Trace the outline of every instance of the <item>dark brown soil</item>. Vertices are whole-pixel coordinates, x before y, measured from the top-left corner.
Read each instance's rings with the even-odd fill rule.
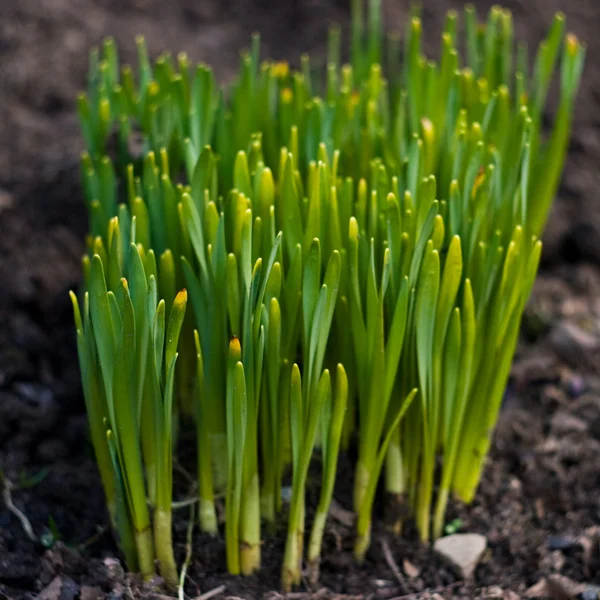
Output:
[[[231,76],[239,51],[254,30],[262,32],[264,54],[296,61],[300,52],[309,48],[316,61],[323,55],[328,22],[348,23],[347,0],[291,0],[287,3],[263,0],[1,0],[0,5],[0,470],[12,487],[12,502],[27,515],[37,539],[59,537],[50,550],[40,541],[30,542],[16,516],[0,500],[0,598],[23,599],[160,598],[165,589],[145,585],[122,572],[106,523],[103,495],[87,436],[67,290],[77,285],[86,219],[78,182],[78,156],[81,149],[73,99],[85,81],[87,49],[107,34],[116,36],[125,59],[134,60],[134,34],[145,33],[151,52],[186,49],[192,59],[213,63],[221,80]],[[557,9],[565,11],[569,28],[588,43],[587,66],[575,113],[574,133],[565,176],[545,240],[544,265],[524,322],[523,335],[488,465],[477,498],[471,507],[451,505],[449,520],[457,519],[461,530],[486,535],[489,547],[471,582],[462,582],[427,548],[419,545],[410,522],[402,539],[387,535],[380,520],[376,521],[373,543],[363,566],[352,560],[352,527],[347,523],[352,461],[343,457],[336,497],[338,509],[328,524],[319,586],[304,585],[294,598],[348,596],[360,598],[492,597],[514,599],[545,578],[559,574],[574,581],[600,584],[600,273],[600,168],[600,35],[600,7],[596,0],[556,1],[513,0],[506,3],[513,11],[517,35],[536,45]],[[223,543],[195,536],[186,592],[192,598],[224,585],[220,597],[277,598],[284,531],[263,541],[263,568],[257,576],[243,580],[225,575]],[[438,0],[425,3],[423,20],[434,53],[445,10],[461,2]],[[384,2],[387,27],[404,27],[408,3]],[[185,556],[187,509],[177,512],[175,535],[178,558]],[[556,578],[545,594],[556,596]],[[395,564],[386,559],[385,545]],[[482,10],[492,3],[478,2]]]

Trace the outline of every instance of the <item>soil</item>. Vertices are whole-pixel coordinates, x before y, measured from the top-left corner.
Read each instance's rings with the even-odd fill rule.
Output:
[[[348,28],[347,0],[292,0],[278,3],[265,0],[44,0],[3,0],[0,4],[0,460],[5,502],[0,503],[0,599],[166,598],[169,594],[158,581],[148,585],[123,572],[107,527],[104,500],[89,441],[79,378],[68,290],[78,285],[86,217],[79,187],[78,157],[82,148],[74,107],[75,94],[85,83],[87,49],[108,34],[115,36],[125,60],[134,61],[134,34],[145,34],[152,55],[164,49],[186,50],[192,59],[211,63],[222,81],[232,76],[239,52],[255,29],[262,33],[264,55],[298,62],[300,52],[309,48],[316,62],[323,58],[328,23],[335,21]],[[566,12],[568,27],[588,44],[587,66],[577,103],[573,135],[564,180],[546,233],[543,266],[524,320],[523,333],[490,456],[477,497],[469,508],[452,503],[448,520],[461,531],[485,534],[489,546],[471,581],[462,581],[427,547],[419,544],[410,521],[402,538],[387,534],[380,516],[382,502],[379,498],[372,546],[362,566],[353,561],[350,504],[351,459],[343,456],[333,517],[329,519],[318,586],[305,582],[293,598],[500,598],[512,599],[527,595],[568,597],[576,583],[600,584],[600,206],[595,195],[600,186],[600,37],[600,7],[596,0],[513,0],[505,3],[513,12],[517,36],[536,46],[558,8]],[[226,576],[223,542],[194,535],[192,559],[184,591],[192,598],[224,586],[214,597],[277,598],[284,531],[263,540],[263,569],[254,577],[243,579]],[[426,3],[423,14],[431,52],[436,50],[445,11],[460,2],[439,0]],[[408,10],[406,3],[383,2],[387,28],[403,28]],[[176,512],[175,539],[178,561],[184,558],[188,518],[187,509]],[[6,489],[10,489],[13,504],[29,518],[36,541],[30,541],[18,518],[6,506]],[[492,3],[476,2],[484,10]]]

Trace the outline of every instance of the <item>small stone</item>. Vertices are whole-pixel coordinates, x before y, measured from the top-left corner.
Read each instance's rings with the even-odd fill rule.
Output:
[[[420,569],[417,567],[407,559],[403,559],[403,569],[405,574],[411,579],[418,577],[420,573]]]
[[[569,536],[554,535],[550,535],[547,542],[549,550],[562,550],[560,551],[568,550],[579,544],[578,543],[577,539]]]
[[[467,533],[465,534],[454,534],[438,539],[434,545],[434,550],[451,565],[459,576],[465,579],[471,578],[475,569],[487,547],[487,539],[479,534]]]
[[[600,600],[600,587],[595,585],[589,585],[576,597],[580,600]]]

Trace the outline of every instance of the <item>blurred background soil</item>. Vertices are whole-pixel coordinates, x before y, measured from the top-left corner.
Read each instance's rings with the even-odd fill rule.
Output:
[[[45,588],[46,598],[125,597],[128,593],[152,597],[104,557],[115,553],[109,535],[96,534],[105,524],[103,496],[86,436],[86,423],[80,387],[68,290],[78,285],[87,221],[80,192],[78,159],[82,149],[74,103],[77,92],[85,86],[88,49],[109,34],[117,39],[123,60],[135,64],[135,34],[144,34],[152,56],[163,50],[186,51],[192,60],[210,63],[222,82],[232,77],[241,50],[256,30],[262,34],[262,56],[298,63],[301,51],[309,50],[314,63],[323,62],[328,25],[336,21],[348,32],[349,0],[0,0],[0,471],[13,487],[13,502],[29,516],[36,535],[53,531],[63,540],[47,551],[41,544],[28,541],[16,517],[0,503],[0,598],[32,598]],[[469,509],[453,505],[451,518],[459,517],[464,530],[486,534],[490,548],[471,583],[462,584],[428,549],[417,546],[413,531],[405,539],[388,542],[404,574],[399,581],[382,554],[379,531],[366,564],[359,569],[350,558],[352,530],[334,519],[326,537],[321,596],[341,594],[387,598],[437,589],[442,597],[521,597],[529,587],[554,575],[565,575],[576,581],[600,582],[597,547],[600,512],[600,129],[600,5],[597,0],[512,0],[502,3],[513,12],[517,38],[536,48],[557,9],[566,12],[568,28],[589,45],[586,66],[576,107],[572,138],[564,178],[545,236],[543,265],[524,321],[523,334],[489,464],[475,504]],[[196,555],[186,590],[193,596],[226,582],[225,595],[259,597],[278,587],[280,541],[265,544],[266,567],[258,577],[241,581],[223,577],[223,550],[195,539]],[[455,0],[423,1],[425,50],[436,56],[446,10],[463,6]],[[407,1],[383,1],[386,29],[404,29],[409,9]],[[176,529],[179,555],[183,550],[185,517]],[[335,494],[342,507],[350,501],[342,486]],[[492,2],[475,2],[481,17]]]

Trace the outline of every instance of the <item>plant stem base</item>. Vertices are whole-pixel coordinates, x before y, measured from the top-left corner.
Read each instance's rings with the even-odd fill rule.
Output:
[[[167,583],[172,586],[177,586],[178,578],[177,568],[173,552],[172,535],[172,512],[161,509],[156,509],[154,516],[154,535],[156,550],[156,554],[159,565],[160,574]]]
[[[154,547],[150,525],[147,528],[141,531],[135,531],[135,538],[138,557],[139,568],[144,580],[151,580],[155,574],[154,557]]]

